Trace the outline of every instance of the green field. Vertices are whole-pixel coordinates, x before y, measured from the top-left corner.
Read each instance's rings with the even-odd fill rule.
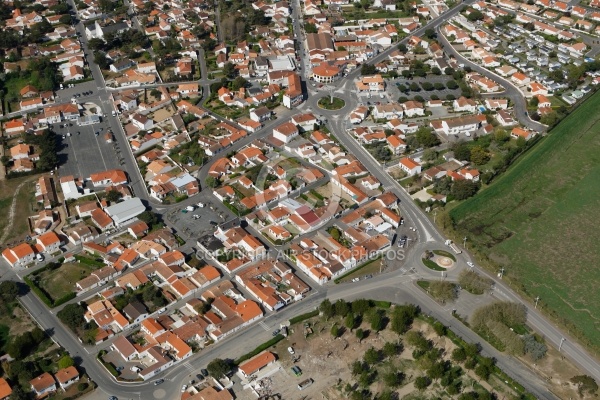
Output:
[[[96,266],[90,265],[83,263],[66,263],[54,270],[46,270],[42,272],[37,276],[39,284],[37,284],[50,295],[51,299],[55,301],[68,294],[75,291],[75,284],[80,280],[90,275],[92,271],[93,271],[99,268]]]
[[[485,190],[454,208],[450,214],[460,235],[465,233],[471,246],[490,261],[492,268],[505,267],[507,278],[532,297],[539,296],[544,310],[551,313],[562,322],[577,331],[579,337],[590,345],[600,349],[600,293],[593,282],[600,282],[600,230],[597,223],[600,219],[600,115],[600,93],[592,97],[567,118],[533,149],[520,159],[501,177]]]

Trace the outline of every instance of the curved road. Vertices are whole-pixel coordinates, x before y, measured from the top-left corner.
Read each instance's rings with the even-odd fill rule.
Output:
[[[195,373],[215,357],[234,358],[270,338],[270,330],[292,316],[314,309],[326,296],[332,299],[368,297],[420,304],[424,311],[449,326],[468,341],[481,343],[485,354],[496,357],[500,366],[539,398],[555,398],[546,390],[544,383],[517,361],[498,352],[482,340],[474,333],[452,318],[449,313],[412,283],[413,277],[400,275],[396,272],[388,272],[358,284],[330,285],[310,295],[304,300],[264,319],[269,331],[259,324],[255,324],[211,346],[158,376],[167,379],[163,385],[156,387],[150,382],[125,384],[114,380],[95,359],[95,354],[89,354],[76,337],[58,321],[53,312],[48,310],[32,292],[22,296],[21,301],[43,328],[48,330],[53,338],[77,358],[79,363],[106,394],[136,399],[141,397],[158,399],[179,397],[181,384],[188,382],[191,370]],[[342,112],[329,112],[315,108],[318,96],[314,96],[314,89],[309,89],[310,96],[300,110],[310,109],[327,117],[329,126],[340,142],[363,163],[385,188],[395,193],[400,199],[403,216],[417,231],[419,244],[412,249],[406,264],[416,268],[423,277],[432,278],[439,276],[421,266],[420,255],[425,246],[442,247],[445,239],[424,213],[414,203],[407,194],[357,142],[346,133],[346,114],[357,101],[351,94],[355,79],[359,74],[358,69],[333,85],[336,96],[344,98],[347,103]],[[568,338],[562,347],[564,353],[585,371],[600,381],[600,371],[598,363]],[[556,346],[564,335],[537,312],[529,307],[528,323]],[[269,121],[262,130],[239,141],[228,150],[236,150],[256,139],[269,135],[274,127],[289,119],[299,110],[291,110],[281,113],[276,121]],[[468,0],[455,8],[448,11],[415,32],[417,36],[427,29],[435,29],[475,0]],[[148,201],[148,195],[132,155],[128,158],[127,171],[134,169],[136,175],[132,184],[138,197]],[[496,281],[497,294],[513,301],[523,302],[500,282]],[[201,64],[203,97],[208,96],[210,83],[207,78],[205,65]],[[108,117],[109,92],[103,89],[98,95]],[[198,176],[202,183],[212,163],[218,158],[214,158],[201,168]],[[91,60],[90,67],[98,83],[102,80],[99,68]],[[395,49],[391,48],[376,56],[370,63],[377,63]],[[111,125],[114,132],[122,132],[122,128],[115,118],[111,118]],[[458,258],[461,265],[470,260],[469,254],[463,253]],[[128,148],[124,135],[116,135],[122,148]],[[190,199],[177,205],[182,207],[195,201]],[[456,277],[458,268],[449,275],[451,279]],[[2,278],[7,279],[15,273],[7,273]],[[83,38],[84,48],[87,52],[87,41]],[[156,212],[165,212],[163,207]]]

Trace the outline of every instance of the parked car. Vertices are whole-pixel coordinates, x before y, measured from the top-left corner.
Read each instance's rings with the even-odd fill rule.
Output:
[[[291,355],[294,355],[295,353],[293,348],[292,347],[288,347],[287,350]]]
[[[164,382],[164,379],[159,379],[155,381],[154,382],[155,387],[157,385],[159,385]]]
[[[186,390],[188,386],[185,384],[184,384],[181,389],[181,392],[185,392],[185,390]]]
[[[272,336],[276,336],[280,333],[280,329],[277,329],[272,332]]]

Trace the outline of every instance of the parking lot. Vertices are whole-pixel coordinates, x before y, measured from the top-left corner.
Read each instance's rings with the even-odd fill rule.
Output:
[[[107,122],[103,121],[101,123],[85,126],[79,126],[74,122],[66,122],[53,125],[54,132],[61,137],[61,149],[59,152],[60,165],[59,170],[61,176],[72,175],[83,178],[89,178],[91,174],[120,167],[120,151],[128,149],[119,149],[115,142],[109,143],[105,140],[104,135],[107,131],[109,126]],[[100,132],[96,137],[95,132]]]
[[[218,204],[218,201],[211,196],[209,192],[203,192],[195,198],[195,204],[202,201],[206,206],[201,208],[196,206],[194,211],[184,213],[180,207],[169,211],[166,216],[169,222],[176,226],[178,230],[193,238],[202,236],[214,232],[217,224],[220,225],[224,222],[232,219],[231,213],[222,206]]]

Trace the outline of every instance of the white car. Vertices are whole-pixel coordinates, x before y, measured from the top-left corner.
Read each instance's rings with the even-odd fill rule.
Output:
[[[196,205],[200,208],[204,208],[205,206],[205,204],[201,202],[200,202]]]
[[[288,347],[287,349],[290,354],[293,355],[295,354],[294,349],[292,347]]]
[[[467,261],[467,265],[472,268],[474,268],[475,265],[473,265],[475,264],[469,261],[468,263]]]
[[[184,384],[181,389],[181,392],[185,392],[185,390],[186,390],[188,386],[185,384]]]

